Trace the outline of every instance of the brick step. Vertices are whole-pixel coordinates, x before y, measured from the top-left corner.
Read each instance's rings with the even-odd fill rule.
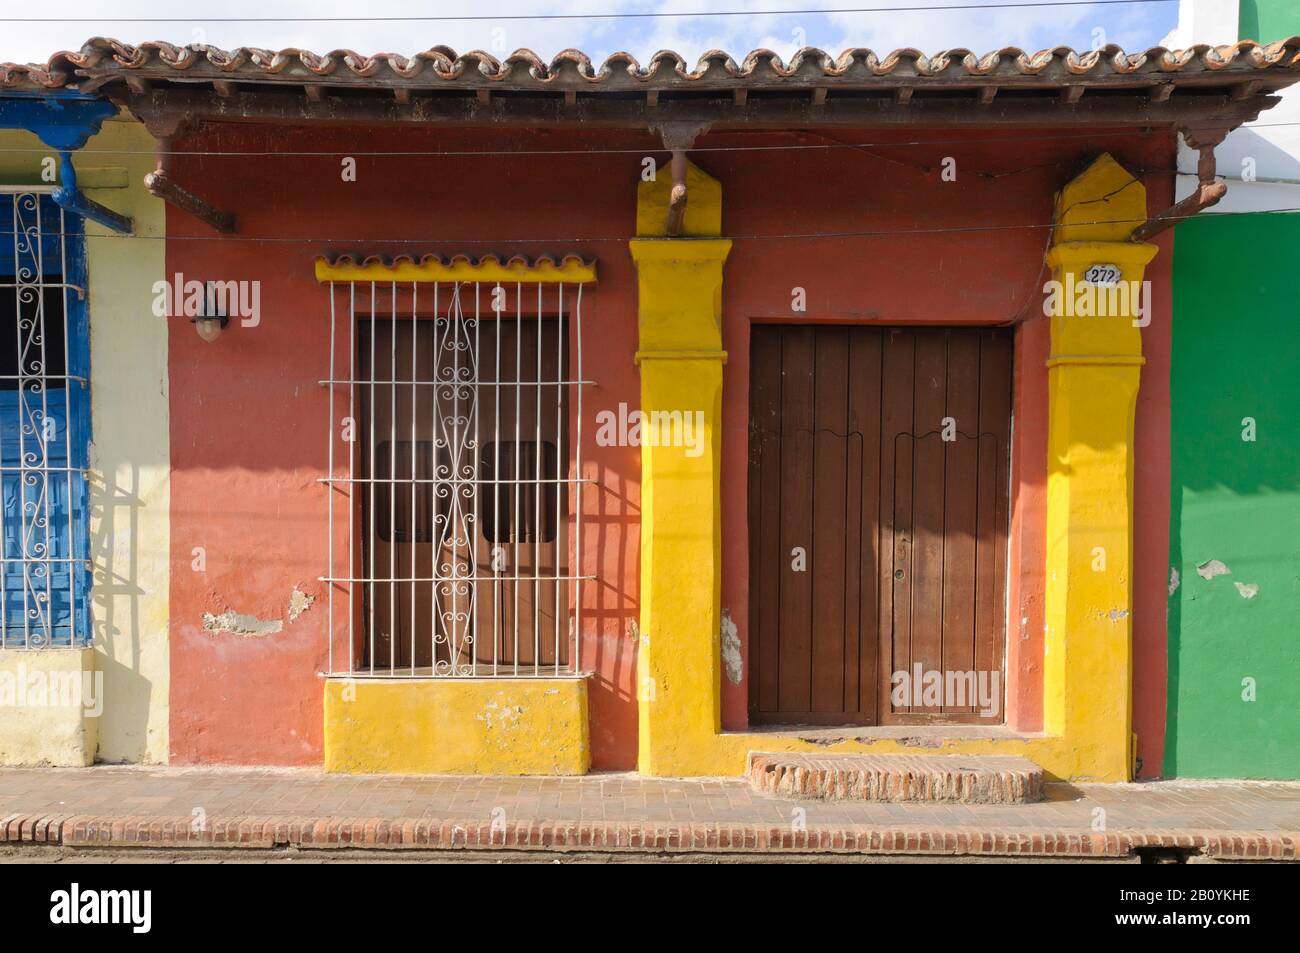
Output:
[[[799,754],[750,753],[748,775],[751,788],[756,792],[787,798],[856,801],[957,803],[968,804],[1022,804],[1042,800],[1044,779],[1043,769],[1025,758],[1009,756],[951,756]]]

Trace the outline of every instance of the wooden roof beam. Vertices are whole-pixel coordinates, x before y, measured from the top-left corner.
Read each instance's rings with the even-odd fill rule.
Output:
[[[157,148],[157,162],[155,170],[144,177],[144,184],[148,192],[205,223],[217,231],[227,235],[236,232],[236,220],[233,214],[218,208],[178,185],[170,175],[171,158],[170,138],[158,139]]]
[[[1208,208],[1218,203],[1227,192],[1227,184],[1217,179],[1215,147],[1223,141],[1230,130],[1222,126],[1180,129],[1188,146],[1198,150],[1197,187],[1190,195],[1163,212],[1134,229],[1130,236],[1130,240],[1137,243],[1150,241],[1151,238]]]
[[[672,183],[670,192],[666,226],[666,235],[671,238],[681,237],[688,200],[687,169],[687,150],[692,147],[696,139],[708,130],[707,124],[676,123],[652,124],[652,130],[658,132],[662,139],[664,147],[670,151]]]
[[[1020,97],[1002,83],[993,105],[983,109],[975,96],[913,98],[901,109],[898,97],[836,96],[815,107],[810,97],[758,98],[737,110],[729,97],[725,100],[659,98],[653,110],[643,98],[583,97],[566,109],[561,98],[494,98],[492,112],[485,112],[476,97],[414,97],[410,106],[401,106],[391,95],[321,99],[325,84],[312,84],[304,101],[303,85],[285,84],[278,89],[253,93],[241,88],[226,100],[199,86],[151,89],[147,95],[135,95],[120,85],[105,87],[110,100],[128,107],[141,121],[168,124],[186,120],[288,124],[425,123],[565,127],[645,128],[648,123],[677,122],[713,123],[716,128],[737,124],[749,129],[776,129],[809,126],[907,126],[919,124],[983,127],[994,121],[1008,128],[1053,125],[1076,127],[1136,125],[1146,127],[1156,122],[1167,127],[1213,123],[1235,126],[1251,121],[1279,100],[1263,93],[1240,101],[1230,101],[1227,88],[1218,95],[1176,96],[1154,113],[1145,90],[1132,89],[1130,95],[1084,97],[1068,109],[1055,97]]]
[[[1263,85],[1261,81],[1257,80],[1253,80],[1238,85],[1233,88],[1229,97],[1232,101],[1237,102],[1246,100],[1258,94],[1261,90]]]

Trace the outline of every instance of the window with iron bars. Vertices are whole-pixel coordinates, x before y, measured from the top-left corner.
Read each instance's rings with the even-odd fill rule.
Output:
[[[0,647],[28,649],[87,645],[91,638],[87,460],[89,434],[88,343],[84,249],[80,218],[63,213],[51,200],[48,188],[0,186],[0,220],[9,225],[9,234],[0,238],[0,419],[0,536],[4,540],[0,567]]]
[[[331,283],[330,460],[325,482],[330,491],[329,666],[332,674],[401,677],[541,676],[576,672],[581,624],[581,479],[581,285],[354,281]]]

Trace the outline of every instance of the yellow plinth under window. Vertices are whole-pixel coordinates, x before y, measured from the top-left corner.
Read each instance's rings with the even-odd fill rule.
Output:
[[[327,679],[325,691],[325,769],[332,772],[355,773],[513,775],[582,775],[590,766],[586,677],[563,678]]]

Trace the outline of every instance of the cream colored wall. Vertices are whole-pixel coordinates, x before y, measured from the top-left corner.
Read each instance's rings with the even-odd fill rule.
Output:
[[[0,765],[77,767],[92,764],[96,751],[104,684],[97,673],[93,649],[55,648],[43,650],[0,650]]]
[[[153,140],[138,122],[111,119],[73,160],[86,196],[135,220],[134,237],[120,237],[93,222],[86,222],[92,390],[91,525],[95,670],[103,675],[104,710],[98,721],[98,761],[164,763],[168,757],[169,479],[167,320],[152,316],[153,284],[165,273],[165,205],[145,192],[141,180],[153,167]],[[20,132],[0,132],[0,183],[38,182],[41,157],[52,154],[33,136]]]

